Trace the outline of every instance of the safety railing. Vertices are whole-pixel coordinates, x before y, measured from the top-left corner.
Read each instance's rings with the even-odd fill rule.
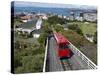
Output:
[[[45,72],[46,66],[47,56],[48,44],[48,39],[47,37],[46,43],[45,52],[44,63],[43,68],[43,72]]]
[[[74,54],[76,54],[76,56],[77,56],[86,64],[88,69],[97,69],[97,66],[88,58],[78,49],[71,43],[69,42],[70,43],[70,47]]]

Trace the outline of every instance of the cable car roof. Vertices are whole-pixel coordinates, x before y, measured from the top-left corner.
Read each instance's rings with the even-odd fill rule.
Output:
[[[63,43],[69,44],[68,40],[62,35],[60,33],[56,33],[55,31],[54,35],[56,39],[58,44]]]

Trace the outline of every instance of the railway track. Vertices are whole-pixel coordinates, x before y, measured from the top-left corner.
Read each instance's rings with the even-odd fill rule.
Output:
[[[71,65],[68,59],[63,59],[65,60],[61,60],[62,67],[64,71],[69,70],[73,70],[72,65],[72,63]]]

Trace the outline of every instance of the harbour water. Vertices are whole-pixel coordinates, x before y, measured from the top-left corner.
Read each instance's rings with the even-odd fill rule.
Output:
[[[80,16],[78,15],[82,12],[85,12],[90,11],[88,12],[93,12],[95,10],[91,10],[79,9],[75,8],[77,9],[69,8],[52,8],[38,7],[14,7],[15,14],[16,13],[25,12],[29,13],[33,12],[38,13],[51,13],[60,15],[69,16],[71,12],[74,12],[75,14],[75,16]]]

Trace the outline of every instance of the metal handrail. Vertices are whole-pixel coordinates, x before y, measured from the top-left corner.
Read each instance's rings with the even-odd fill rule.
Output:
[[[88,65],[88,69],[97,69],[97,66],[87,57],[77,48],[71,43],[69,41],[70,45],[70,46],[73,51],[76,55],[81,57],[82,60]]]
[[[46,65],[47,55],[48,43],[48,37],[46,41],[45,53],[44,63],[43,68],[43,72],[45,72]]]

